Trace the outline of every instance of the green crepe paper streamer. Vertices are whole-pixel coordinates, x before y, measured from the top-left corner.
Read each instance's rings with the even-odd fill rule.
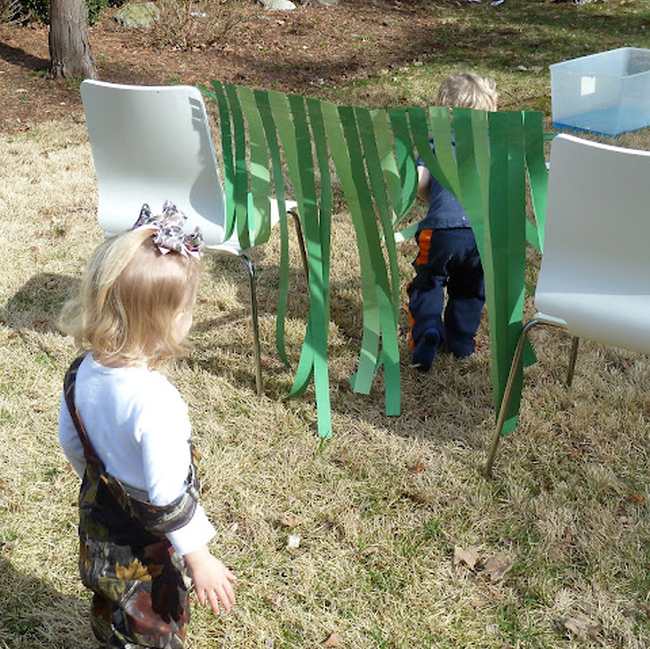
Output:
[[[467,159],[471,157],[475,169],[478,175],[472,182],[473,186],[472,195],[467,208],[480,252],[483,257],[485,253],[485,223],[489,208],[489,177],[490,143],[488,129],[488,114],[483,111],[457,109],[455,113],[454,132],[461,134],[457,138],[457,150],[460,158]],[[527,343],[524,352],[524,362],[526,366],[536,362],[536,358],[531,346]],[[469,140],[461,144],[458,140],[464,140],[465,127],[460,127],[461,122],[472,130],[471,146]],[[461,147],[471,147],[471,153],[461,155]],[[476,208],[481,219],[473,218],[472,211]],[[474,200],[477,202],[476,206],[470,205]],[[467,197],[467,191],[463,188],[464,196]],[[491,280],[486,277],[486,284]],[[468,115],[471,122],[467,123]],[[489,269],[492,264],[487,264]]]
[[[456,156],[453,145],[454,139],[450,120],[451,116],[448,108],[440,107],[433,107],[429,109],[430,133],[436,145],[436,156],[441,168],[445,170],[448,175],[449,188],[456,197],[461,196],[461,191],[457,168]]]
[[[359,232],[366,242],[363,247],[368,253],[377,295],[382,346],[381,359],[384,366],[385,390],[385,407],[387,416],[398,415],[400,411],[400,390],[399,353],[397,331],[397,320],[391,297],[387,273],[381,247],[381,240],[375,217],[373,202],[364,171],[363,156],[354,110],[348,107],[339,107],[338,111],[340,116],[348,152],[352,183],[349,187],[353,187],[355,196],[354,204],[360,207],[360,212],[352,217],[359,222]]]
[[[540,112],[524,112],[524,128],[526,152],[526,162],[530,186],[532,203],[535,217],[537,240],[536,248],[543,253],[546,216],[548,181],[548,171],[546,167],[544,149],[545,134],[543,130],[544,124],[544,115]]]
[[[238,86],[235,90],[238,96],[241,109],[245,117],[248,128],[250,151],[249,171],[251,178],[251,190],[248,197],[248,208],[249,236],[253,246],[260,245],[268,241],[271,231],[270,201],[271,193],[271,181],[269,151],[267,145],[265,133],[255,99],[253,90]]]
[[[306,242],[309,271],[310,309],[310,334],[308,342],[313,349],[313,370],[317,407],[317,424],[319,436],[323,438],[331,437],[331,418],[328,365],[328,340],[327,287],[325,281],[320,229],[313,162],[312,142],[308,124],[304,97],[290,96],[289,103],[293,120],[299,167],[299,181],[303,198],[302,220]]]
[[[502,400],[515,347],[522,328],[524,292],[525,242],[525,225],[523,217],[525,206],[523,117],[521,113],[491,113],[489,117],[490,131],[490,202],[489,221],[495,289],[494,293],[495,305],[490,317],[490,325],[493,359],[492,371],[495,394],[495,404],[498,411]],[[523,369],[521,365],[517,368],[512,398],[502,433],[506,435],[516,427],[521,393]]]
[[[375,109],[369,111],[372,120],[375,137],[375,142],[380,160],[387,192],[393,212],[393,226],[394,228],[407,211],[403,209],[403,192],[399,170],[395,155],[394,140],[392,136],[392,131],[387,111]]]
[[[390,207],[385,183],[371,115],[367,109],[355,108],[354,110],[361,138],[366,165],[374,199],[378,209],[390,266],[391,295],[396,321],[399,317],[400,303],[400,277]]]
[[[324,267],[316,207],[316,195],[311,144],[303,100],[299,97],[287,97],[279,93],[270,92],[269,98],[280,139],[284,146],[289,175],[295,190],[306,242],[309,270],[310,310],[306,334],[290,397],[300,394],[305,390],[313,374],[315,383],[319,437],[324,438],[331,436],[331,418],[327,356],[327,301],[325,297]]]
[[[418,176],[416,162],[413,156],[413,147],[407,148],[406,144],[398,139],[395,144],[397,160],[400,172],[400,176],[403,180],[402,191],[401,210],[403,215],[407,214],[412,208],[416,200],[417,196]]]
[[[480,139],[480,123],[472,117],[473,110],[457,108],[452,111],[453,132],[455,139],[455,149],[458,173],[461,191],[460,201],[469,219],[479,250],[479,254],[483,254],[483,248],[486,206],[483,201],[485,195],[482,189],[481,180],[479,176],[479,167],[476,160],[474,138],[475,126]]]
[[[531,194],[531,200],[535,217],[535,226],[526,218],[526,237],[529,242],[533,239],[533,244],[536,249],[543,253],[546,216],[548,181],[548,171],[545,160],[544,145],[548,134],[544,134],[544,115],[540,112],[523,112],[526,161]],[[524,352],[524,368],[536,363],[537,358],[531,343],[527,340]],[[534,290],[526,287],[529,294],[533,296]],[[553,133],[550,139],[554,139]],[[531,231],[534,230],[534,238]]]
[[[483,233],[485,230],[486,216],[488,212],[490,204],[490,142],[488,116],[486,112],[481,110],[473,110],[471,114],[472,122],[472,130],[474,134],[474,157],[479,179],[479,185],[481,189],[481,212],[483,224]],[[485,236],[481,233],[481,239],[484,240]]]
[[[320,175],[320,228],[324,274],[324,283],[326,299],[326,311],[329,316],[329,284],[331,257],[331,222],[333,207],[333,196],[331,176],[329,166],[329,159],[323,115],[320,101],[309,97],[306,102],[315,145]]]
[[[286,349],[285,331],[288,300],[289,276],[289,242],[284,180],[282,169],[280,152],[275,124],[271,110],[268,93],[256,89],[254,94],[264,130],[271,158],[275,196],[278,203],[279,217],[280,245],[279,285],[276,313],[276,348],[278,355],[285,365],[289,365]]]
[[[327,350],[330,315],[330,275],[331,253],[331,222],[333,206],[333,195],[325,130],[320,101],[311,98],[306,101],[320,174],[319,231],[321,251],[323,281],[325,337],[324,345],[325,361],[325,368],[328,372],[327,357]],[[329,412],[329,376],[325,375],[323,389],[327,398],[327,407]],[[327,429],[323,426],[324,431],[320,438],[327,438],[331,436],[331,422]],[[318,409],[324,407],[317,400]]]
[[[408,110],[411,132],[419,157],[424,163],[431,174],[442,186],[455,193],[459,190],[452,186],[447,176],[450,170],[443,170],[438,159],[432,150],[430,141],[431,135],[431,129],[428,123],[426,111],[421,108],[414,107]],[[455,168],[455,160],[452,158],[452,162]],[[438,146],[437,141],[434,146]]]
[[[400,211],[403,215],[410,210],[416,198],[417,192],[417,170],[412,155],[414,145],[411,138],[406,109],[387,109],[394,136],[396,158],[402,191],[400,206]]]
[[[222,84],[218,81],[213,81],[212,86],[215,92],[207,95],[218,104],[222,150],[222,154],[224,165],[224,190],[226,198],[226,220],[224,237],[224,241],[230,240],[234,231],[236,208],[234,195],[235,177],[235,172],[230,114],[228,103]]]
[[[235,86],[225,85],[225,90],[229,105],[234,128],[235,150],[235,172],[234,193],[237,235],[241,247],[244,251],[252,246],[249,234],[248,213],[248,179],[246,155],[246,136],[244,120]]]
[[[355,230],[359,257],[362,298],[363,328],[360,354],[356,373],[350,378],[353,391],[365,394],[369,393],[379,361],[380,329],[380,320],[378,298],[375,286],[375,279],[366,237],[362,226],[362,209],[359,196],[353,179],[351,163],[348,151],[348,145],[344,136],[341,116],[337,106],[325,101],[321,106],[325,123],[325,128],[337,174],[344,192]]]
[[[275,91],[268,91],[268,97],[277,131],[284,148],[288,171],[288,175],[292,183],[299,209],[300,218],[304,223],[304,204],[301,178],[299,170],[298,155],[295,130],[292,119],[287,96]],[[300,395],[306,390],[312,375],[314,356],[313,343],[311,339],[312,333],[312,326],[311,317],[308,317],[305,336],[294,378],[294,382],[289,394],[290,398]]]
[[[319,100],[307,99],[307,105],[315,142],[321,180],[320,221],[320,234],[322,250],[323,272],[323,290],[325,298],[325,310],[327,321],[329,323],[329,285],[331,238],[331,219],[333,203],[332,189],[323,118]],[[314,358],[312,338],[312,322],[309,318],[305,339],[306,343],[303,347],[294,385],[289,396],[293,397],[303,393],[307,387]]]

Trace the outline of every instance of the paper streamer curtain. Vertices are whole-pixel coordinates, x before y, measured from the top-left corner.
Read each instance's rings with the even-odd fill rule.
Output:
[[[363,332],[357,369],[350,382],[354,391],[368,395],[379,367],[384,372],[386,415],[400,414],[400,380],[398,322],[400,307],[400,279],[398,271],[396,242],[413,236],[415,225],[401,230],[399,225],[414,203],[417,186],[416,158],[420,157],[439,182],[457,196],[469,216],[480,251],[485,277],[491,353],[491,373],[495,408],[498,412],[522,322],[525,291],[526,244],[543,250],[547,182],[542,112],[487,112],[464,109],[418,108],[369,109],[336,105],[323,101],[213,82],[204,93],[218,108],[222,147],[227,211],[226,237],[236,230],[243,248],[264,243],[270,235],[269,197],[275,197],[279,202],[281,251],[275,346],[281,359],[287,364],[284,330],[288,296],[289,246],[285,176],[297,203],[307,250],[310,306],[305,337],[290,396],[302,394],[313,378],[316,393],[318,434],[324,439],[331,435],[328,359],[330,241],[332,209],[332,181],[329,164],[332,160],[355,230],[361,277]],[[503,433],[508,434],[516,427],[521,391],[521,367]],[[527,186],[535,219],[526,217]]]

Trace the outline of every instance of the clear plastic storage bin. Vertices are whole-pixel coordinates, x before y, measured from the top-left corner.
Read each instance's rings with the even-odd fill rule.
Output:
[[[612,136],[650,126],[650,50],[635,48],[621,48],[551,65],[552,105],[553,126],[557,128],[570,128],[590,131]]]

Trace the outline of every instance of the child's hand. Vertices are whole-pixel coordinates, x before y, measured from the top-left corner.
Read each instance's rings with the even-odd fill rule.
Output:
[[[202,605],[209,604],[215,614],[220,612],[219,601],[227,613],[235,605],[234,585],[236,581],[236,577],[222,562],[211,555],[207,547],[203,547],[184,556],[185,561],[190,573],[199,601]]]

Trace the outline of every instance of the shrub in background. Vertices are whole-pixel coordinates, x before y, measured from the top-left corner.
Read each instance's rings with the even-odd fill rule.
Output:
[[[149,32],[150,43],[155,47],[178,50],[203,49],[233,40],[233,31],[247,20],[247,15],[244,10],[245,4],[240,0],[158,0],[157,4],[160,10],[160,17]]]

